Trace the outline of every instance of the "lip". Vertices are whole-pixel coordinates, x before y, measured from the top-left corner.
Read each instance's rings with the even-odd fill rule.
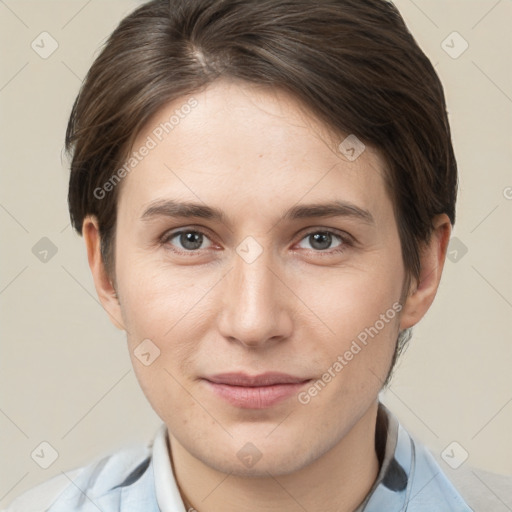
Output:
[[[217,395],[236,407],[247,409],[263,409],[275,405],[296,394],[304,385],[312,380],[287,374],[275,372],[268,372],[263,374],[252,376],[242,373],[227,373],[210,376],[203,379],[212,391]]]

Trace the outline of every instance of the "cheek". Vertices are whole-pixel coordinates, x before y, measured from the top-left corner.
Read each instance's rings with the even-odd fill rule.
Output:
[[[302,273],[300,280],[296,284],[297,294],[316,317],[315,321],[326,333],[338,339],[347,340],[355,337],[366,328],[373,325],[384,315],[388,312],[387,320],[394,320],[396,316],[397,303],[401,295],[403,276],[403,271],[400,265],[393,265],[390,257],[388,262],[384,261],[385,256],[380,255],[380,262],[360,268],[355,267],[334,269],[321,273],[315,270]]]
[[[394,351],[398,334],[401,305],[399,301],[402,287],[403,271],[401,265],[392,265],[392,258],[382,259],[371,268],[333,271],[326,280],[313,280],[306,275],[299,293],[315,316],[309,315],[309,337],[317,336],[317,344],[309,348],[311,360],[320,363],[315,366],[325,373],[325,380],[338,382],[331,389],[338,389],[338,393],[352,391],[357,394],[361,394],[362,389],[379,387],[385,379]],[[304,319],[303,326],[308,323]]]
[[[176,271],[170,274],[169,269],[157,268],[145,263],[139,271],[136,264],[132,261],[126,267],[132,270],[123,274],[120,268],[119,281],[123,283],[120,293],[122,314],[126,324],[128,345],[133,367],[142,390],[157,413],[165,421],[165,414],[169,412],[169,404],[172,403],[172,410],[179,418],[188,418],[186,411],[194,410],[194,401],[182,388],[188,388],[190,383],[184,377],[190,374],[191,361],[198,350],[198,341],[201,337],[198,329],[190,330],[191,326],[198,325],[198,315],[201,315],[201,298],[205,293],[204,288],[179,275]]]
[[[128,332],[133,332],[148,338],[163,340],[172,339],[174,333],[180,329],[182,323],[189,323],[201,308],[202,299],[215,283],[215,276],[203,273],[199,275],[192,267],[171,267],[160,262],[153,261],[149,258],[139,257],[126,261],[119,267],[118,276],[122,313]]]
[[[187,398],[183,396],[181,385],[188,386],[187,377],[194,374],[194,362],[201,348],[201,340],[207,339],[208,328],[213,328],[209,319],[214,307],[211,291],[218,280],[218,276],[213,275],[213,271],[205,271],[200,275],[191,267],[172,268],[168,266],[142,259],[133,258],[119,266],[119,274],[121,309],[127,332],[127,340],[131,358],[138,379],[144,392],[157,411],[159,400],[168,404],[171,399],[180,403]],[[158,356],[148,367],[143,364],[148,357],[144,343]]]

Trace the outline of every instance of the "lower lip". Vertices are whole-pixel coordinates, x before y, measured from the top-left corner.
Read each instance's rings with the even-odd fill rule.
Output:
[[[231,404],[237,407],[247,409],[263,409],[273,406],[298,393],[302,387],[306,385],[309,381],[298,383],[280,384],[265,386],[253,387],[237,386],[215,383],[205,380],[213,392]]]

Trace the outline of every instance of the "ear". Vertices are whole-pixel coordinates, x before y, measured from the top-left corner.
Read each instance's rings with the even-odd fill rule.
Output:
[[[102,306],[108,314],[113,324],[120,330],[126,330],[122,321],[122,316],[120,304],[115,288],[112,282],[112,278],[108,276],[102,257],[100,247],[101,242],[98,222],[96,216],[88,216],[83,220],[82,232],[86,246],[89,266],[92,274],[97,294]]]
[[[426,313],[430,307],[437,292],[443,270],[447,249],[451,234],[452,227],[449,218],[446,214],[442,214],[435,217],[433,223],[433,230],[430,241],[422,247],[420,255],[420,276],[418,282],[413,281],[403,308],[400,323],[400,330],[411,327],[417,323]]]

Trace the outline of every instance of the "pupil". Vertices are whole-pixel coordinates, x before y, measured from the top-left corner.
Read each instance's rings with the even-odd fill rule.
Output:
[[[313,240],[311,244],[313,248],[320,249],[327,249],[331,245],[331,241],[332,237],[329,233],[318,233],[311,235],[312,239]]]
[[[202,241],[202,235],[198,233],[189,232],[181,235],[180,240],[183,247],[190,250],[195,250],[201,247]]]

